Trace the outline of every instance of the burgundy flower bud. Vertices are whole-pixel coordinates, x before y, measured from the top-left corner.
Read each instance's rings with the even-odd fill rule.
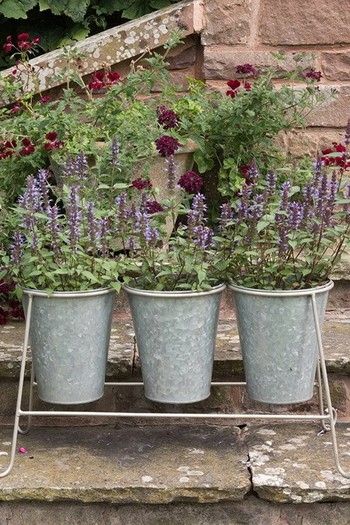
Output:
[[[19,42],[20,41],[27,41],[29,38],[29,34],[27,33],[22,33],[20,34],[19,34],[17,38]]]
[[[228,96],[232,96],[230,97],[233,98],[237,95],[238,91],[239,86],[240,88],[241,82],[237,80],[229,80],[227,83],[227,84],[231,89],[226,91],[226,95]]]
[[[302,73],[302,76],[307,79],[310,79],[315,80],[318,82],[321,80],[322,76],[321,72],[316,70],[312,68],[310,68]]]
[[[51,141],[52,141],[56,140],[58,135],[57,132],[48,132],[45,136],[45,138]]]
[[[252,76],[256,75],[257,71],[256,70],[251,64],[247,63],[245,64],[239,65],[236,67],[236,71],[239,75],[240,74],[247,76]]]
[[[177,139],[174,138],[170,136],[165,135],[156,140],[156,147],[159,153],[162,157],[168,157],[174,154],[176,150],[180,147],[180,144]]]
[[[157,107],[158,123],[163,126],[163,128],[167,130],[167,129],[176,128],[178,124],[180,119],[178,115],[173,111],[168,109],[164,106]]]
[[[141,190],[146,189],[151,189],[152,187],[152,186],[151,182],[145,179],[139,178],[137,178],[131,183],[130,188],[134,188],[141,191]]]
[[[187,192],[192,194],[193,193],[199,193],[203,185],[203,180],[198,173],[197,173],[193,171],[188,171],[179,178],[178,184]]]
[[[147,201],[146,204],[146,209],[148,214],[152,214],[157,213],[164,211],[164,209],[161,205],[161,204],[156,201]]]

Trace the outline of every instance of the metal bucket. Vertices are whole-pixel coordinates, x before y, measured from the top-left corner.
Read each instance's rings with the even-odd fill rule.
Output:
[[[33,290],[24,290],[23,300],[25,312],[28,312],[29,295],[33,296],[29,335],[38,393],[39,398],[46,402],[58,404],[80,404],[95,401],[103,396],[107,360],[110,337],[115,291],[108,288],[96,290],[79,292],[55,292],[49,296],[44,292]]]
[[[228,285],[234,294],[239,334],[249,399],[274,404],[285,404],[305,402],[312,398],[318,355],[318,347],[316,329],[313,315],[311,294],[315,294],[316,305],[321,327],[323,323],[329,291],[335,284],[331,281],[326,285],[307,290],[285,291],[267,291],[250,289],[234,285]]]
[[[145,396],[150,400],[162,403],[183,404],[197,402],[209,397],[210,391],[218,320],[221,295],[226,285],[220,285],[208,291],[202,292],[166,292],[146,291],[124,286],[129,299],[141,364]]]

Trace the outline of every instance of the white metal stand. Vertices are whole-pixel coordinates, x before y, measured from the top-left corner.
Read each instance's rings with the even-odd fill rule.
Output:
[[[28,410],[21,410],[27,353],[29,344],[29,333],[33,301],[35,295],[35,291],[29,293],[23,349],[21,362],[18,392],[11,448],[8,467],[0,473],[0,478],[4,477],[10,473],[14,465],[18,434],[26,434],[30,429],[33,416],[59,416],[68,417],[79,416],[102,417],[125,417],[150,418],[209,419],[241,419],[250,420],[254,419],[273,420],[321,421],[323,428],[328,422],[331,434],[335,464],[339,473],[346,478],[350,478],[350,472],[345,471],[340,465],[336,433],[336,422],[337,418],[336,411],[332,406],[328,379],[322,342],[321,332],[316,305],[315,293],[310,290],[310,296],[317,337],[319,356],[317,371],[317,380],[320,414],[306,415],[290,414],[286,415],[274,414],[253,414],[235,413],[229,414],[183,413],[109,412],[65,411],[33,411],[33,393],[35,373],[33,364],[31,370],[29,405]],[[142,382],[106,382],[105,386],[133,386],[142,385]],[[213,382],[212,385],[231,386],[244,386],[246,382]],[[20,416],[28,416],[27,425],[24,429],[20,427]],[[327,414],[324,409],[322,386],[324,386]],[[5,452],[0,452],[0,455],[9,455]],[[299,295],[296,290],[295,295]]]

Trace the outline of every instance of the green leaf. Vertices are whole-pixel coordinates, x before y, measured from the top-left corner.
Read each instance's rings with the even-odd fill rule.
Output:
[[[18,0],[3,0],[0,5],[0,11],[6,18],[25,19],[27,18],[27,11],[29,10],[37,4],[37,1],[31,2],[25,2]]]
[[[47,4],[54,14],[59,15],[64,14],[69,17],[75,22],[79,22],[83,21],[86,14],[89,3],[89,0],[47,0]]]

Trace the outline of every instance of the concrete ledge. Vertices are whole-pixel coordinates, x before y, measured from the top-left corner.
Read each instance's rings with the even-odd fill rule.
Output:
[[[134,58],[147,51],[160,47],[167,42],[171,32],[180,28],[185,36],[201,32],[203,28],[203,8],[201,0],[184,0],[174,5],[105,31],[76,43],[74,47],[82,57],[79,67],[84,71],[84,76],[104,67],[108,67]],[[39,89],[43,92],[63,84],[56,77],[67,64],[67,60],[64,49],[58,49],[33,59],[29,62],[38,72]],[[0,76],[6,76],[10,74],[12,68],[1,72]],[[35,86],[30,81],[26,88],[31,91]]]

